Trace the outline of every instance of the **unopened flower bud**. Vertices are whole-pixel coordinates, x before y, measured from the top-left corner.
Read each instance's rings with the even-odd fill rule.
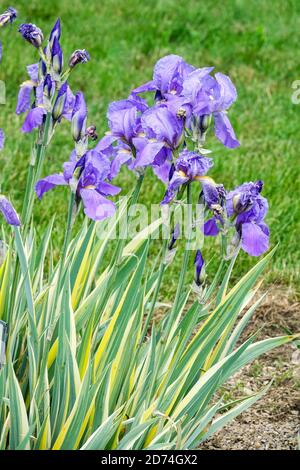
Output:
[[[210,125],[211,121],[211,115],[204,115],[200,117],[200,121],[199,122],[201,133],[204,134],[208,129]]]
[[[194,262],[195,266],[195,282],[197,286],[201,286],[204,283],[206,275],[205,274],[205,262],[203,258],[202,254],[200,250],[197,250]]]
[[[61,32],[60,18],[58,18],[50,34],[49,39],[49,45],[51,49],[52,47],[55,39],[60,40]]]
[[[40,28],[33,24],[22,24],[19,28],[18,32],[19,31],[25,40],[32,44],[34,47],[38,48],[42,46],[42,41],[43,43],[44,38],[43,34]]]
[[[65,106],[67,98],[67,90],[68,86],[66,81],[61,87],[59,91],[55,102],[53,107],[52,116],[54,120],[55,121],[56,121],[60,120],[64,111]]]
[[[44,95],[49,99],[51,99],[54,89],[54,84],[51,78],[50,74],[47,74],[44,80]]]
[[[71,69],[75,67],[76,65],[80,63],[84,63],[90,60],[90,57],[88,53],[85,49],[81,50],[75,50],[72,54],[69,60],[69,66]]]
[[[17,17],[17,11],[12,7],[8,7],[6,11],[2,14],[0,16],[0,27],[2,27],[9,23],[12,23]]]
[[[172,237],[170,242],[169,245],[168,249],[171,250],[173,249],[176,243],[176,242],[180,236],[180,227],[178,223],[177,223],[174,228],[173,232],[172,233]]]
[[[76,95],[75,102],[72,114],[71,128],[74,141],[77,142],[82,139],[86,132],[86,128],[87,110],[85,101],[84,96],[82,92],[78,92]]]
[[[51,53],[51,61],[53,70],[58,74],[60,74],[62,70],[63,66],[63,55],[61,47],[58,39],[55,36],[53,43]]]
[[[191,125],[192,135],[193,141],[202,144],[205,140],[205,135],[209,127],[211,120],[211,115],[205,115],[201,116],[193,116],[191,121]]]
[[[92,141],[96,141],[98,138],[98,134],[96,132],[96,127],[93,125],[89,126],[86,130],[86,136],[92,140]]]

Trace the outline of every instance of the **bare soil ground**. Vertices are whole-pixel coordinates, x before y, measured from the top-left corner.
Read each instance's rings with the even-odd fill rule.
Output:
[[[300,350],[294,345],[287,345],[270,352],[254,362],[235,375],[226,386],[223,392],[228,395],[228,399],[238,396],[244,396],[264,386],[273,379],[273,383],[267,394],[263,397],[251,408],[241,415],[202,445],[201,449],[244,450],[266,450],[270,449],[281,450],[296,450],[298,446],[298,435],[300,427]],[[254,332],[263,327],[259,334],[259,339],[284,334],[289,330],[295,333],[300,331],[300,304],[292,292],[276,288],[270,291],[264,302],[257,311],[252,321],[244,335],[244,339]]]

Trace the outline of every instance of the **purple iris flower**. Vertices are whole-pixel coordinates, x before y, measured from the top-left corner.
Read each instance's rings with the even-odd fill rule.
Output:
[[[166,204],[172,201],[180,187],[185,184],[196,180],[201,182],[206,181],[207,177],[204,176],[209,170],[213,165],[212,159],[206,157],[198,153],[194,152],[184,149],[180,154],[174,166],[174,170],[171,178],[169,182],[168,187],[161,204]]]
[[[162,181],[167,182],[171,166],[171,162],[173,157],[173,151],[177,149],[182,142],[184,135],[184,122],[182,118],[173,113],[166,103],[161,103],[149,109],[142,114],[141,123],[144,135],[134,139],[134,144],[137,149],[137,155],[134,163],[134,167],[143,167],[151,165],[154,171]]]
[[[169,55],[160,59],[156,64],[154,68],[153,80],[137,88],[132,92],[137,93],[141,93],[151,91],[159,92],[160,96],[163,97],[167,94],[180,94],[182,90],[182,86],[185,79],[195,68],[185,62],[182,57],[175,55]]]
[[[141,120],[140,116],[148,107],[145,101],[134,95],[127,99],[113,102],[109,106],[107,116],[112,139],[116,140],[121,139],[130,145],[132,143],[132,139],[142,130],[141,125]]]
[[[20,220],[14,208],[7,198],[5,196],[1,195],[0,195],[0,210],[2,213],[6,221],[9,225],[17,226],[21,226]]]
[[[203,227],[203,231],[206,236],[214,236],[218,235],[219,231],[219,225],[224,225],[224,210],[226,194],[225,187],[221,184],[217,184],[213,179],[209,177],[202,178],[202,191],[200,196],[207,209],[213,212],[213,217],[209,219],[205,222]]]
[[[79,142],[85,135],[86,127],[87,113],[87,109],[83,93],[79,92],[76,94],[74,107],[72,113],[72,122],[71,120],[72,128],[72,135],[75,142]]]
[[[0,149],[1,151],[4,147],[5,139],[5,135],[3,129],[0,128]]]
[[[77,64],[81,63],[85,63],[88,61],[90,61],[90,56],[88,53],[85,49],[81,50],[75,50],[72,54],[69,60],[69,66],[70,68],[74,68]]]
[[[64,164],[64,174],[54,174],[41,179],[36,186],[36,192],[40,200],[45,193],[57,186],[64,185],[69,185],[74,188],[74,180],[76,185],[76,196],[82,200],[85,214],[90,218],[94,220],[102,220],[113,215],[116,209],[114,203],[104,196],[114,196],[120,192],[120,188],[110,184],[107,180],[109,176],[111,163],[107,156],[94,150],[90,150],[77,162],[75,152],[72,152],[70,161]],[[78,181],[74,179],[78,171]]]
[[[229,77],[221,73],[216,73],[214,78],[210,74],[213,68],[207,67],[206,68],[198,69],[191,73],[186,79],[183,84],[182,94],[192,106],[194,116],[201,116],[213,114],[214,118],[214,124],[216,137],[227,147],[232,148],[239,146],[239,144],[226,112],[231,105],[237,98],[237,93],[235,88]]]
[[[147,102],[136,95],[130,95],[127,99],[113,102],[109,106],[107,116],[110,130],[98,143],[96,147],[96,151],[104,152],[114,157],[111,169],[111,178],[115,177],[123,164],[131,164],[133,161],[133,149],[138,143],[138,137],[143,131],[141,124],[141,116],[144,111],[148,109]],[[111,145],[115,143],[118,144],[114,147]],[[143,137],[143,143],[146,141]]]
[[[40,28],[33,24],[29,23],[30,24],[22,24],[19,28],[18,32],[19,31],[25,40],[32,44],[33,46],[37,48],[41,47],[44,37],[42,32]]]
[[[31,94],[32,90],[38,86],[38,64],[34,64],[27,66],[27,72],[29,76],[30,80],[28,80],[21,84],[19,92],[16,110],[16,114],[20,114],[25,112],[29,110],[31,106]]]
[[[42,124],[44,115],[46,114],[47,100],[51,99],[55,90],[55,83],[49,73],[39,81],[38,78],[38,64],[33,64],[27,67],[27,70],[30,80],[25,81],[20,87],[16,110],[16,114],[20,114],[29,111],[29,112],[22,127],[23,132],[30,132]],[[54,113],[58,116],[59,120],[63,117],[70,120],[75,98],[67,84],[64,84],[58,94],[54,107],[55,108]],[[34,96],[34,100],[32,105],[32,96]]]
[[[9,23],[12,23],[17,17],[17,10],[16,10],[12,7],[8,7],[0,16],[0,27],[2,27]]]
[[[226,207],[228,217],[234,217],[236,230],[241,241],[241,248],[251,256],[259,256],[269,249],[269,229],[264,220],[268,210],[268,204],[267,199],[260,195],[263,185],[262,181],[255,182],[245,183],[228,193],[226,197]]]
[[[54,71],[58,74],[60,74],[62,70],[63,66],[63,54],[61,46],[57,37],[54,37],[54,38],[51,51],[51,57],[52,67]]]
[[[204,259],[200,250],[197,250],[194,262],[195,268],[195,282],[197,286],[201,286],[203,284],[205,276],[204,271],[205,263]]]

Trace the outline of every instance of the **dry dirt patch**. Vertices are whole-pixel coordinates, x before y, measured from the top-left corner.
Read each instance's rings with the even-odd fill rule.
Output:
[[[229,381],[224,388],[225,397],[245,396],[262,387],[273,379],[273,385],[266,395],[251,408],[233,421],[200,447],[204,449],[244,450],[257,449],[261,450],[274,449],[281,450],[286,449],[290,450],[297,449],[300,424],[300,351],[295,345],[286,345],[265,355],[246,367]],[[259,339],[284,334],[288,329],[294,333],[300,332],[300,304],[292,292],[277,288],[271,290],[262,304],[257,310],[253,319],[244,335],[244,339],[254,332],[263,327],[258,336]]]

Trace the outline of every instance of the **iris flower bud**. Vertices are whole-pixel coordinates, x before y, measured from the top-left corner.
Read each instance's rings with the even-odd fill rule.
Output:
[[[47,74],[44,80],[44,92],[45,96],[49,99],[51,99],[54,87],[54,84],[51,78],[50,74]]]
[[[203,258],[202,254],[200,250],[197,250],[194,262],[195,266],[195,282],[197,286],[201,286],[204,283],[205,279],[205,262]]]
[[[19,28],[18,32],[19,31],[25,40],[32,44],[34,47],[39,48],[42,46],[42,41],[43,43],[44,38],[43,34],[40,28],[33,24],[22,24]]]
[[[176,254],[177,249],[176,244],[176,243],[180,236],[180,227],[178,223],[177,223],[174,228],[172,232],[172,237],[170,242],[169,243],[164,262],[166,265],[170,264],[173,260]]]
[[[174,247],[176,243],[176,242],[180,236],[180,227],[178,223],[177,223],[174,228],[173,233],[172,231],[172,236],[171,240],[169,244],[169,250],[172,250]]]
[[[86,130],[87,109],[83,93],[79,91],[76,95],[75,102],[72,114],[72,124],[71,122],[72,135],[75,142],[79,141],[85,136]]]
[[[52,48],[51,53],[51,57],[52,67],[54,71],[58,74],[60,74],[62,70],[63,66],[63,55],[61,47],[58,39],[55,37],[54,39]]]
[[[98,138],[98,134],[96,132],[96,127],[93,125],[89,126],[86,130],[86,131],[85,135],[91,139],[93,141],[97,140]]]
[[[80,63],[84,63],[90,60],[90,57],[88,53],[85,49],[81,50],[75,50],[72,54],[69,60],[69,66],[71,69],[75,67],[76,65]]]
[[[50,48],[52,48],[55,39],[57,39],[59,41],[61,35],[61,31],[60,18],[58,18],[50,34],[49,41]]]
[[[7,324],[1,320],[0,321],[0,370],[5,365],[6,361],[6,344],[8,333],[8,331]]]
[[[17,17],[17,11],[12,7],[8,7],[6,11],[2,14],[0,16],[0,27],[2,27],[9,23],[12,23]]]
[[[204,115],[202,116],[194,116],[192,117],[191,126],[193,136],[193,140],[194,142],[203,143],[205,139],[205,135],[210,125],[211,121],[211,115]]]
[[[54,121],[56,121],[60,120],[64,111],[65,106],[67,97],[67,90],[68,86],[66,81],[61,87],[59,91],[55,102],[53,107],[52,114]]]

